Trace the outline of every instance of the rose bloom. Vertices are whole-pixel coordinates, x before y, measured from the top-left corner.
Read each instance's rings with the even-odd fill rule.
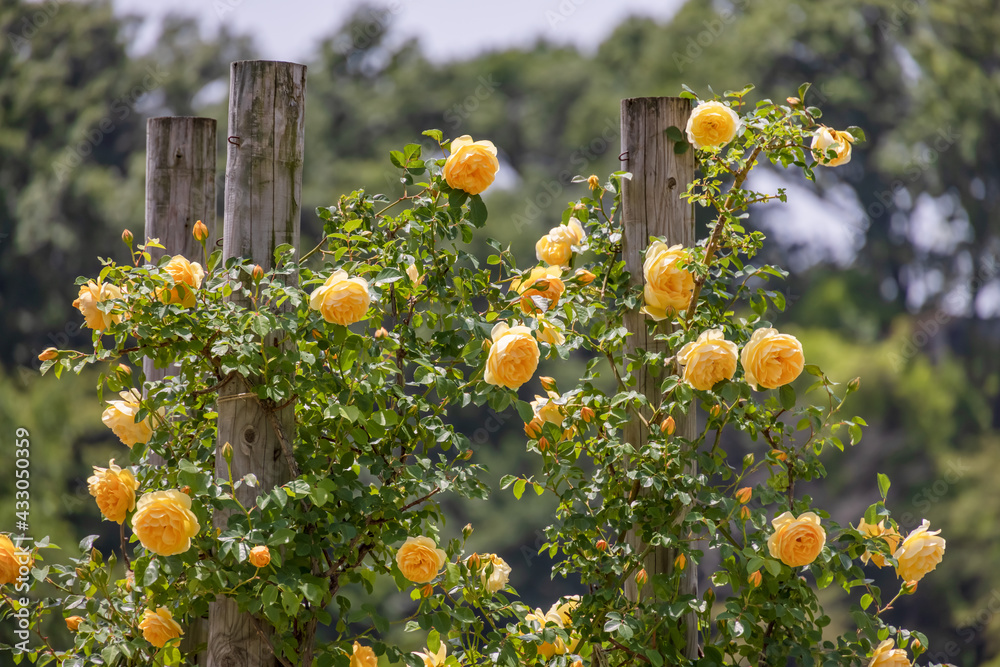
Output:
[[[495,554],[487,554],[480,554],[482,562],[480,569],[482,582],[486,590],[491,593],[495,593],[504,588],[507,584],[511,568],[502,558]],[[486,574],[492,564],[492,573]]]
[[[350,657],[350,667],[378,667],[378,661],[372,648],[367,646],[363,646],[356,640],[353,644],[353,651]]]
[[[683,380],[694,388],[700,390],[710,390],[719,381],[731,379],[737,367],[738,349],[735,343],[725,340],[723,331],[719,329],[712,329],[702,332],[697,340],[686,344],[679,351],[677,357],[679,362],[683,367]]]
[[[573,253],[572,246],[581,244],[586,238],[586,233],[580,221],[576,217],[571,217],[566,225],[561,225],[551,228],[549,233],[539,239],[536,245],[536,256],[538,260],[546,263],[551,266],[567,266]]]
[[[815,132],[811,145],[814,157],[820,164],[831,167],[845,164],[850,162],[853,137],[849,132],[842,132],[823,126]],[[837,153],[835,158],[827,158],[827,152],[833,150]]]
[[[435,542],[430,538],[423,536],[409,537],[399,549],[396,556],[397,565],[405,578],[414,583],[427,583],[434,579],[445,565],[447,558],[445,551],[438,548]]]
[[[891,528],[886,528],[884,520],[875,525],[869,524],[862,518],[858,526],[857,530],[867,536],[872,537],[880,537],[887,543],[890,552],[894,552],[897,548],[901,537],[895,529]],[[861,558],[866,565],[870,559],[879,568],[886,566],[885,556],[880,553],[872,553],[866,550]]]
[[[139,498],[132,520],[133,531],[146,549],[161,556],[169,556],[186,552],[191,547],[191,539],[201,530],[196,516],[191,511],[191,498],[177,489],[173,490],[149,492]]]
[[[327,322],[335,323],[345,326],[358,322],[365,318],[370,302],[370,298],[367,281],[359,277],[349,278],[347,273],[343,270],[337,270],[326,280],[322,286],[313,291],[310,297],[310,308],[319,311]]]
[[[20,579],[20,567],[25,566],[30,570],[33,566],[33,558],[30,553],[15,545],[8,535],[0,534],[0,585],[15,583]]]
[[[74,615],[75,616],[66,617],[65,622],[67,627],[69,631],[75,632],[78,630],[79,626],[84,620],[82,617]]]
[[[905,582],[915,582],[921,580],[926,574],[935,569],[942,560],[946,545],[945,539],[939,537],[940,530],[934,531],[929,530],[929,523],[925,518],[920,526],[908,535],[892,556],[898,561],[896,572]]]
[[[437,652],[432,654],[428,648],[426,653],[422,652],[413,652],[422,659],[425,667],[440,667],[445,664],[447,657],[447,648],[445,642],[441,641]]]
[[[870,661],[867,667],[910,667],[911,663],[907,656],[906,649],[894,649],[894,639],[886,639],[880,643],[873,653]]]
[[[121,314],[106,313],[99,310],[98,304],[112,300],[122,298],[122,292],[117,286],[106,283],[90,281],[84,285],[80,286],[78,298],[71,305],[76,308],[84,315],[86,326],[96,331],[103,331],[113,324],[119,323],[122,319]]]
[[[140,409],[140,394],[134,387],[131,391],[120,392],[121,401],[110,401],[109,407],[105,409],[102,415],[102,422],[111,429],[121,442],[131,448],[135,443],[147,443],[152,434],[148,417],[137,423],[134,418]]]
[[[542,421],[554,424],[558,426],[562,425],[565,416],[563,406],[557,402],[561,397],[557,392],[549,391],[546,397],[536,395],[535,400],[530,403],[536,417]]]
[[[490,348],[483,379],[489,384],[516,389],[529,380],[537,368],[540,353],[536,342],[528,328],[524,326],[510,327],[502,322],[495,325],[491,333],[493,344]]]
[[[644,280],[644,305],[641,310],[655,320],[660,321],[680,310],[685,310],[689,307],[694,288],[694,276],[687,270],[679,267],[678,263],[689,261],[689,252],[680,245],[668,246],[661,241],[654,241],[647,250],[643,266]]]
[[[527,277],[513,280],[510,287],[510,291],[516,291],[521,295],[520,304],[522,311],[526,314],[532,314],[555,308],[561,296],[565,290],[565,286],[561,278],[561,268],[557,266],[551,266],[547,268],[537,267],[532,269]],[[540,282],[546,285],[544,289],[533,286]]]
[[[729,107],[719,101],[709,101],[702,103],[695,107],[690,116],[686,128],[688,141],[696,148],[705,148],[712,149],[720,147],[732,141],[742,127],[742,122],[738,115]]]
[[[131,472],[116,465],[112,458],[107,469],[95,466],[93,469],[94,475],[88,478],[89,493],[94,497],[99,508],[105,519],[121,524],[125,521],[127,513],[135,508],[135,492],[138,487],[138,483]]]
[[[755,330],[749,341],[743,348],[741,354],[741,362],[744,369],[746,380],[753,390],[757,390],[761,388],[772,389],[788,384],[795,380],[803,370],[804,358],[801,343],[791,334],[781,334],[774,328],[763,328]]]
[[[158,648],[163,648],[169,641],[179,637],[184,633],[180,625],[174,621],[171,613],[166,607],[159,607],[156,611],[146,610],[139,625],[144,637],[149,643]]]
[[[772,525],[775,531],[768,540],[768,548],[771,556],[791,567],[803,566],[813,562],[820,553],[825,543],[826,535],[819,518],[814,512],[805,512],[797,518],[787,511],[772,520]]]
[[[547,623],[552,624],[560,628],[564,627],[561,616],[555,611],[551,610],[547,613],[543,612],[541,608],[537,608],[532,612],[525,615],[525,622],[536,621],[542,629]],[[544,642],[540,643],[537,647],[538,654],[542,655],[546,660],[550,659],[556,654],[564,654],[570,651],[561,637],[556,637],[555,643]]]
[[[450,145],[450,152],[442,172],[448,185],[455,189],[464,191],[471,195],[476,195],[486,190],[493,182],[498,171],[497,149],[492,142],[484,140],[474,142],[469,134],[453,139]]]
[[[181,255],[175,255],[163,268],[173,279],[175,287],[168,292],[164,290],[159,297],[166,303],[175,303],[187,307],[193,307],[195,303],[195,290],[199,289],[205,274],[203,267],[199,263],[189,261]]]
[[[565,343],[565,336],[556,326],[544,318],[540,316],[537,321],[537,339],[550,345],[560,345]]]
[[[249,562],[256,568],[262,568],[268,565],[271,559],[269,550],[267,546],[260,545],[253,548],[248,555]]]
[[[579,605],[580,599],[580,595],[571,595],[560,598],[566,602],[557,602],[553,604],[548,613],[555,612],[560,618],[564,627],[570,625],[572,622],[571,616],[573,612]]]

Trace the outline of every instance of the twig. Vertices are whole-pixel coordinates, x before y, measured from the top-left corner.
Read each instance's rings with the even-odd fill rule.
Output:
[[[236,375],[236,370],[229,372],[222,380],[213,386],[191,392],[191,395],[200,395],[220,390],[223,387]]]

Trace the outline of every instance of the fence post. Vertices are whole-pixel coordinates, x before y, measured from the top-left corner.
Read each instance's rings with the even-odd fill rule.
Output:
[[[286,243],[298,248],[300,229],[300,210],[304,139],[306,66],[300,64],[265,61],[241,61],[232,63],[229,112],[223,243],[223,260],[233,257],[249,258],[266,271],[273,267],[274,248]],[[246,508],[254,505],[257,496],[291,479],[277,432],[284,433],[290,448],[294,440],[294,405],[290,404],[279,410],[266,411],[251,392],[254,378],[238,378],[219,389],[216,476],[223,479],[228,474],[221,449],[227,441],[233,448],[232,467],[234,481],[252,472],[257,478],[258,486],[242,485],[235,493]],[[210,605],[208,667],[269,667],[275,664],[269,639],[272,629],[266,621],[238,611],[235,601],[221,597]],[[216,513],[213,525],[225,531],[230,513]],[[299,655],[311,655],[312,636],[306,637]]]
[[[165,249],[149,249],[154,264],[165,254],[180,254],[193,261],[203,261],[201,244],[193,237],[192,230],[198,219],[209,229],[208,248],[214,243],[216,222],[216,119],[196,117],[158,117],[147,119],[145,214],[145,240],[158,239]],[[185,630],[180,649],[189,655],[199,645],[207,643],[207,618],[194,619]],[[146,381],[159,381],[175,372],[174,366],[157,369],[150,357],[142,361]],[[165,462],[159,454],[149,453],[148,464],[161,467]],[[192,664],[202,667],[206,664],[206,653],[201,653],[192,658]]]
[[[685,128],[691,110],[689,99],[669,97],[623,98],[621,105],[622,168],[632,173],[632,180],[623,180],[623,256],[634,285],[643,285],[643,254],[651,236],[665,237],[669,245],[678,244],[691,248],[695,243],[694,209],[679,197],[694,179],[695,161],[693,149],[677,156],[664,131],[671,126]],[[662,351],[665,345],[647,334],[647,317],[636,309],[625,315],[625,325],[630,334],[627,343],[629,352],[639,349]],[[645,568],[649,576],[672,571],[675,554],[669,548],[656,548],[646,557]],[[635,373],[635,389],[645,395],[654,406],[660,402],[659,380],[640,368]],[[698,659],[698,634],[694,612],[684,616],[687,658]],[[686,415],[676,415],[676,437],[694,439],[696,429],[696,417],[693,409]],[[625,440],[640,450],[646,443],[646,434],[640,420],[633,420],[625,429]],[[685,568],[680,594],[697,594],[697,569],[692,562]],[[629,531],[625,539],[637,552],[645,548],[635,531]],[[625,594],[635,601],[639,592],[632,578],[625,585]],[[652,595],[652,587],[647,583],[644,595]],[[665,329],[670,325],[663,321],[660,326]]]

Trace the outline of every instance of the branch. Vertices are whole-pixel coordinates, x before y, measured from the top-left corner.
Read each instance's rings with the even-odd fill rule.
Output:
[[[265,642],[272,655],[285,667],[293,667],[293,665],[276,653],[272,644],[268,636],[264,632],[259,622],[255,616],[250,615],[251,622],[254,628]]]

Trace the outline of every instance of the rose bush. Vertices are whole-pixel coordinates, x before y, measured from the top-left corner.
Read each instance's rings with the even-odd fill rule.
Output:
[[[643,280],[636,286],[622,259],[622,173],[581,179],[587,191],[536,244],[536,267],[493,240],[484,259],[467,246],[489,222],[481,194],[492,184],[499,164],[493,143],[428,131],[442,155],[426,159],[417,143],[389,155],[407,190],[395,200],[357,190],[318,210],[325,233],[312,251],[276,247],[273,270],[215,252],[200,266],[178,256],[151,263],[153,239],[133,250],[131,264],[108,263],[91,283],[117,287],[90,296],[85,308],[118,315],[95,323],[91,350],[48,350],[42,368],[57,373],[101,367],[101,391],[121,392],[104,419],[127,447],[128,466],[95,470],[95,498],[107,518],[122,521],[121,546],[106,560],[91,536],[81,544],[82,557],[42,567],[0,538],[0,576],[10,585],[28,560],[31,582],[50,593],[29,611],[35,627],[54,612],[76,625],[72,647],[32,646],[28,657],[68,664],[186,664],[203,645],[181,650],[178,639],[222,597],[267,626],[266,643],[283,665],[373,667],[381,661],[418,667],[473,665],[590,665],[904,664],[928,648],[924,635],[888,623],[883,614],[941,561],[946,542],[925,524],[902,541],[887,504],[888,477],[877,477],[881,498],[867,508],[860,528],[839,525],[795,484],[824,476],[820,455],[860,441],[864,419],[843,417],[842,406],[858,383],[838,384],[824,374],[795,337],[772,326],[785,297],[766,283],[786,275],[779,267],[753,264],[765,238],[741,221],[750,205],[785,197],[745,188],[747,175],[761,161],[796,167],[811,178],[825,134],[816,109],[797,102],[748,101],[750,87],[695,105],[686,135],[700,153],[700,174],[682,196],[713,211],[708,236],[688,248],[658,237],[643,249]],[[471,526],[459,531],[443,524],[442,500],[487,499],[491,492],[471,441],[451,424],[454,411],[471,405],[518,413],[538,467],[504,476],[499,484],[527,503],[526,489],[551,498],[556,509],[540,549],[554,560],[553,573],[579,583],[580,596],[558,600],[548,610],[527,608],[510,585],[511,567],[496,555],[467,552]],[[290,479],[244,503],[238,498],[260,483],[253,473],[234,479],[232,443],[217,442],[221,401],[252,400],[267,416]],[[537,374],[540,363],[559,364],[572,353],[587,361],[583,377],[567,392]],[[841,587],[852,626],[835,636],[816,591]],[[369,599],[391,583],[412,602],[405,618],[389,617]],[[863,567],[890,564],[903,580],[895,596],[884,595]],[[149,381],[138,371],[146,357],[177,370],[163,380]],[[728,460],[723,430],[752,444],[742,461]],[[405,651],[388,638],[395,621],[426,651]],[[640,321],[655,349],[636,348],[625,321]],[[704,587],[694,593],[685,583],[710,562]],[[636,376],[647,368],[657,391],[637,391]],[[676,126],[666,133],[683,153],[685,132]],[[4,595],[5,611],[17,613],[24,603]],[[656,549],[667,549],[659,570],[648,559]],[[694,431],[684,428],[698,409],[705,414]],[[128,490],[144,492],[132,508]],[[148,465],[153,453],[167,465]]]

